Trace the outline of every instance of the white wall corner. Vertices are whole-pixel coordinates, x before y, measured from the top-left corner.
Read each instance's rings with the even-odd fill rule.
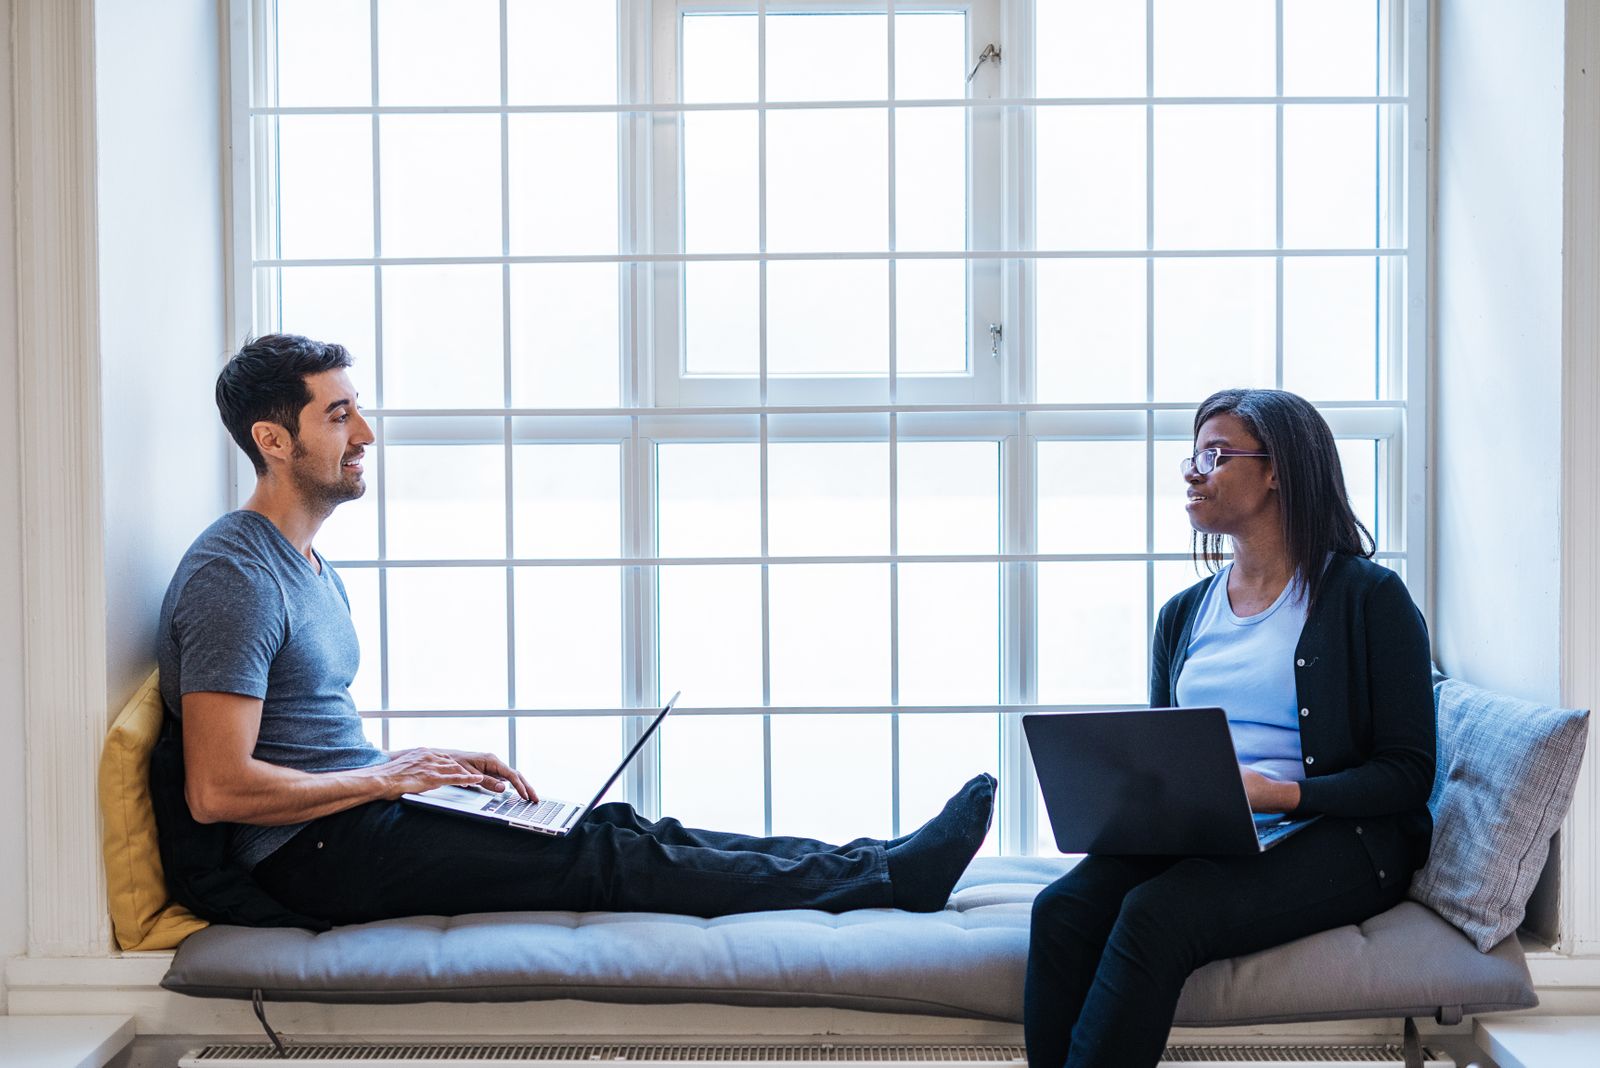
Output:
[[[23,555],[25,777],[28,787],[29,954],[56,956],[104,954],[110,942],[93,775],[106,725],[106,644],[95,174],[94,7],[92,0],[14,0],[15,85],[26,88],[15,100],[17,253],[20,265],[17,294],[21,538]]]
[[[1600,4],[1570,1],[1566,6],[1562,341],[1563,358],[1562,555],[1562,702],[1569,706],[1591,709],[1587,750],[1575,797],[1561,836],[1564,848],[1561,899],[1563,949],[1576,954],[1600,954],[1600,431],[1595,416],[1600,410]]]

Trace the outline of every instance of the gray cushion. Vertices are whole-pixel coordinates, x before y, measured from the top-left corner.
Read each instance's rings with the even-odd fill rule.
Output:
[[[538,912],[414,918],[342,927],[328,932],[212,926],[189,937],[179,949],[162,986],[196,996],[245,998],[256,988],[269,1000],[360,1003],[569,999],[634,1003],[709,1003],[754,1006],[816,1006],[1019,1021],[1031,899],[1071,865],[1063,858],[984,858],[974,863],[943,912],[919,915],[879,908],[836,915],[812,911],[754,913],[710,920],[655,914]],[[1295,1019],[1468,1013],[1536,1004],[1521,952],[1513,939],[1486,957],[1424,907],[1408,903],[1361,926],[1327,932],[1265,953],[1209,965],[1191,978],[1179,1007],[1178,1024],[1206,1026]]]
[[[1546,860],[1550,841],[1570,806],[1587,738],[1588,711],[1553,708],[1500,695],[1459,681],[1436,676],[1437,772],[1429,805],[1436,825],[1428,864],[1415,875],[1409,894],[1463,930],[1479,949],[1487,950],[1515,932]]]

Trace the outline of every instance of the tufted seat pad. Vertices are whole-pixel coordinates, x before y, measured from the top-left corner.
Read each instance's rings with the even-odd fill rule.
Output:
[[[708,919],[658,914],[528,912],[409,918],[340,927],[318,934],[298,929],[211,926],[186,938],[161,985],[200,997],[247,998],[257,989],[269,1000],[335,1003],[490,1002],[554,999],[620,1002],[823,1007],[1019,1021],[1031,899],[1072,864],[1065,858],[981,858],[970,867],[945,910],[930,915],[875,908],[850,912],[774,911]],[[1328,931],[1270,951],[1208,965],[1190,978],[1178,1010],[1179,1026],[1208,1026],[1293,1020],[1436,1015],[1445,1017],[1536,1005],[1523,955],[1513,936],[1485,955],[1428,908],[1408,902],[1361,925]]]

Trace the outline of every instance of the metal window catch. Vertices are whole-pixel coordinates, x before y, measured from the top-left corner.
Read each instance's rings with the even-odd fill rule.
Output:
[[[988,330],[991,340],[991,356],[999,358],[999,346],[1003,336],[1003,328],[1002,324],[996,323],[989,323]]]
[[[994,43],[989,43],[981,53],[966,80],[967,85],[971,83],[979,69],[985,61],[992,61],[998,65],[1002,57],[1001,51]]]

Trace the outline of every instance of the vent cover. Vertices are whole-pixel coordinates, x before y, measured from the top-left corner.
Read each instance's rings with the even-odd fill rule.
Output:
[[[278,1055],[269,1043],[210,1045],[181,1058],[179,1068],[267,1068],[287,1062],[305,1065],[380,1065],[389,1068],[461,1068],[477,1064],[506,1068],[537,1065],[541,1068],[598,1068],[603,1065],[702,1065],[779,1064],[849,1066],[908,1064],[934,1064],[955,1068],[985,1068],[1026,1064],[1025,1048],[1019,1045],[891,1045],[671,1044],[649,1045],[555,1044],[288,1044],[284,1055]]]
[[[267,1043],[209,1045],[180,1059],[179,1068],[274,1068],[287,1062],[303,1066],[344,1066],[356,1064],[384,1068],[466,1068],[477,1064],[499,1068],[601,1068],[606,1065],[671,1065],[687,1068],[703,1065],[829,1065],[838,1067],[925,1064],[959,1068],[992,1068],[1026,1064],[1025,1049],[1019,1045],[895,1045],[669,1044],[647,1045],[593,1044],[381,1044],[291,1043],[282,1057]],[[1402,1048],[1398,1044],[1370,1045],[1180,1045],[1167,1047],[1161,1063],[1203,1068],[1244,1064],[1310,1065],[1326,1068],[1405,1064]],[[1454,1068],[1454,1060],[1433,1050],[1423,1049],[1426,1068]]]

